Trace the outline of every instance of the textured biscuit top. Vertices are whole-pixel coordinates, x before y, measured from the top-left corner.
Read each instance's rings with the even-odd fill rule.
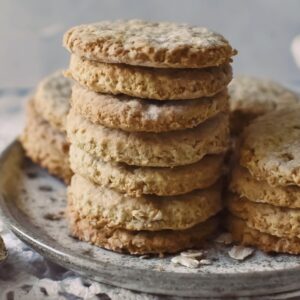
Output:
[[[127,131],[161,132],[166,131],[177,130],[195,127],[207,119],[217,114],[228,110],[228,96],[226,90],[211,98],[203,98],[195,100],[177,101],[153,101],[130,97],[123,95],[113,95],[96,93],[80,86],[75,84],[72,90],[72,107],[74,111],[88,119],[93,123],[102,125],[108,127],[121,129]]]
[[[69,199],[81,217],[93,218],[99,227],[107,226],[113,228],[120,228],[130,230],[146,230],[155,231],[167,229],[186,229],[192,227],[197,224],[203,222],[220,211],[222,207],[221,200],[221,190],[219,185],[206,190],[199,190],[179,196],[160,197],[158,196],[142,196],[137,198],[124,195],[113,190],[98,186],[78,175],[74,175],[68,190]]]
[[[95,125],[76,113],[71,109],[67,119],[67,131],[70,141],[81,149],[92,155],[100,158],[105,161],[123,162],[130,165],[141,166],[166,167],[171,167],[195,163],[203,158],[206,154],[216,154],[221,153],[227,150],[229,142],[228,116],[222,113],[205,121],[197,127],[190,129],[159,133],[133,132],[127,132],[120,130],[107,128],[101,125]]]
[[[246,128],[243,134],[240,149],[240,161],[241,165],[247,168],[254,177],[265,180],[271,185],[288,185],[295,184],[300,185],[300,105],[295,104],[287,108],[272,112],[258,118]]]
[[[81,25],[70,29],[64,36],[64,46],[70,51],[78,56],[86,57],[87,59],[111,63],[121,63],[162,68],[162,67],[177,68],[200,68],[220,65],[229,62],[232,56],[237,53],[229,44],[227,40],[221,35],[211,31],[206,28],[165,22],[149,22],[138,20],[120,21],[113,22],[107,21],[91,24]]]
[[[283,108],[291,104],[297,103],[300,99],[297,94],[278,83],[270,80],[262,79],[257,78],[248,76],[236,76],[229,85],[230,101],[230,111],[241,111],[245,113],[249,113],[257,116],[273,110]]]
[[[259,116],[271,111],[280,109],[296,103],[300,100],[300,96],[280,84],[270,80],[263,79],[247,76],[236,76],[229,85],[230,102],[229,100],[231,115],[231,128],[233,133],[239,134],[245,126],[252,122],[252,120]]]
[[[39,114],[55,128],[61,131],[65,131],[65,125],[66,117],[68,113],[70,106],[69,102],[71,95],[71,90],[72,82],[70,79],[63,77],[62,71],[58,71],[43,79],[38,85],[34,99],[35,108]]]

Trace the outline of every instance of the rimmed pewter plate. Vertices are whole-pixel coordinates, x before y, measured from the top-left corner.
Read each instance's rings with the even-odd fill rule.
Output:
[[[157,294],[191,297],[222,297],[255,296],[293,291],[300,289],[300,257],[288,255],[267,255],[257,251],[249,258],[241,262],[234,260],[228,256],[229,247],[221,246],[212,242],[208,249],[207,258],[213,261],[211,265],[203,266],[198,269],[191,269],[171,263],[171,257],[142,259],[138,257],[114,253],[79,241],[69,236],[66,222],[63,216],[66,203],[66,187],[62,182],[52,177],[45,171],[27,160],[19,143],[14,141],[3,153],[0,159],[0,204],[2,216],[13,232],[22,240],[41,254],[54,262],[85,276],[100,282],[133,290]]]

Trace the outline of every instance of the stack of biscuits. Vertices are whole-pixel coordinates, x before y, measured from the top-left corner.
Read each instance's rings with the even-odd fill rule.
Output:
[[[167,23],[155,23],[133,20],[129,21],[104,22],[74,27],[65,34],[64,45],[71,53],[70,67],[65,74],[76,82],[72,90],[71,109],[67,119],[67,132],[70,143],[70,162],[74,175],[68,190],[68,217],[72,235],[80,239],[114,251],[136,254],[157,253],[173,253],[187,248],[198,247],[206,237],[214,232],[218,224],[216,214],[222,209],[221,186],[217,181],[222,174],[223,158],[229,142],[228,101],[227,86],[232,77],[231,57],[237,53],[222,36],[203,28]]]
[[[295,104],[269,113],[256,119],[246,128],[241,137],[241,142],[239,148],[239,162],[233,170],[230,187],[231,193],[227,202],[230,213],[227,220],[227,225],[235,240],[247,245],[252,245],[268,252],[280,252],[294,254],[300,254],[300,154],[300,104]]]
[[[69,165],[69,159],[68,154],[69,146],[66,137],[66,131],[65,124],[70,105],[69,103],[71,95],[71,80],[63,76],[62,71],[58,71],[44,79],[40,82],[32,98],[28,101],[26,109],[26,122],[25,127],[20,139],[27,156],[37,163],[48,170],[52,174],[62,178],[67,184],[73,175]]]
[[[296,103],[300,100],[299,95],[282,85],[272,80],[259,78],[257,77],[243,75],[239,75],[232,80],[228,87],[230,98],[229,102],[230,104],[230,126],[232,135],[237,135],[241,134],[244,128],[251,123],[254,119],[271,111],[280,109]]]

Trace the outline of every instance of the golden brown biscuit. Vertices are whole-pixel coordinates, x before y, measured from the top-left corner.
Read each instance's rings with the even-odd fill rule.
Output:
[[[97,184],[104,187],[111,188],[122,193],[137,197],[143,194],[154,194],[162,196],[185,194],[196,189],[204,189],[214,184],[223,173],[223,155],[216,155],[206,156],[198,162],[194,164],[172,168],[140,167],[131,166],[120,163],[105,162],[98,158],[92,156],[74,145],[70,146],[70,161],[71,167],[75,174],[79,174]]]
[[[31,158],[36,163],[47,169],[52,174],[61,178],[68,183],[72,175],[72,172],[69,165],[68,150],[69,152],[69,145],[66,140],[66,135],[51,127],[49,123],[41,118],[34,109],[33,101],[32,100],[28,102],[26,113],[27,113],[27,118],[25,128],[20,138],[20,140],[25,150],[27,156]]]
[[[164,67],[181,68],[199,68],[220,65],[231,61],[231,57],[237,53],[223,36],[211,31],[206,28],[165,22],[150,22],[139,20],[120,21],[113,22],[105,21],[97,23],[77,26],[70,29],[64,36],[64,46],[71,52],[79,56],[87,58],[91,60],[100,61],[111,63],[121,63],[160,68]]]
[[[272,205],[285,207],[292,208],[300,208],[300,187],[295,185],[285,186],[270,186],[266,181],[262,180],[256,180],[247,170],[247,169],[239,166],[235,166],[232,175],[230,186],[230,190],[254,202],[258,202],[267,203]]]
[[[101,93],[116,94],[126,94],[134,97],[161,100],[177,100],[196,99],[214,95],[226,88],[232,77],[232,70],[230,64],[204,69],[160,69],[140,67],[116,64],[108,64],[89,60],[72,55],[71,57],[69,70],[65,72],[65,75],[73,79],[90,90]]]
[[[240,164],[248,169],[252,176],[260,180],[266,180],[271,186],[284,185],[300,185],[300,117],[300,104],[290,106],[290,107],[271,112],[254,120],[245,130],[243,134],[240,149]]]
[[[257,230],[252,228],[248,227],[245,221],[230,214],[227,218],[227,228],[232,235],[234,240],[246,246],[254,246],[266,252],[274,252],[294,254],[300,254],[300,238],[284,238],[271,235]]]
[[[299,102],[300,98],[297,94],[278,83],[270,80],[253,77],[249,76],[241,75],[233,79],[229,86],[230,102],[230,109],[231,113],[230,117],[231,128],[232,132],[236,134],[241,133],[243,129],[253,120],[257,117],[271,111],[280,109]]]
[[[81,218],[78,212],[69,204],[67,211],[67,217],[69,222],[70,232],[73,236],[79,239],[90,243],[113,251],[140,255],[145,254],[151,254],[174,253],[187,249],[201,247],[203,244],[204,240],[214,233],[218,226],[217,218],[212,218],[191,228],[184,230],[142,231],[130,231],[122,229],[111,229],[107,227],[98,227],[92,218]]]
[[[169,229],[176,230],[181,230],[189,228],[205,221],[212,216],[216,215],[222,209],[221,196],[221,185],[215,185],[208,189],[198,190],[182,195],[165,197],[144,195],[140,197],[133,197],[122,194],[110,189],[98,186],[77,174],[72,177],[71,183],[68,189],[68,198],[74,210],[78,211],[80,218],[92,218],[97,227],[119,228],[129,230],[139,230],[156,231]]]
[[[70,79],[63,77],[62,71],[58,71],[43,79],[39,84],[33,99],[35,108],[38,113],[45,120],[49,122],[51,126],[60,131],[65,133],[65,126],[66,118],[70,108],[71,89],[72,83]]]
[[[102,125],[106,127],[120,129],[131,132],[160,132],[185,129],[195,127],[209,118],[213,117],[219,113],[228,111],[228,96],[226,90],[210,98],[203,98],[195,100],[177,101],[156,101],[134,98],[123,95],[114,96],[114,95],[96,93],[78,85],[74,85],[72,91],[72,107],[75,112],[86,118],[93,123]]]
[[[95,125],[82,117],[71,110],[67,119],[67,131],[70,142],[92,155],[100,158],[104,161],[121,162],[131,165],[140,166],[167,167],[171,167],[195,163],[203,158],[206,154],[218,154],[227,150],[229,139],[228,115],[220,114],[206,121],[197,127],[190,129],[168,132],[158,133],[136,133],[106,128],[101,125]]]
[[[275,236],[289,238],[300,238],[300,209],[292,209],[275,206],[263,203],[256,203],[232,194],[228,198],[227,205],[229,210],[232,214],[245,220],[246,224],[250,227],[255,229]]]

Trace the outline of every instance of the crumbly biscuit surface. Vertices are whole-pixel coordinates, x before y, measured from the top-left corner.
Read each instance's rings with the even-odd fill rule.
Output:
[[[241,133],[243,128],[244,128],[248,125],[257,117],[271,111],[287,107],[300,101],[299,95],[278,83],[267,79],[261,79],[254,77],[241,75],[234,78],[229,85],[231,120],[231,129],[233,133]]]
[[[62,71],[58,71],[43,79],[39,84],[36,91],[35,95],[33,99],[35,106],[36,111],[47,121],[55,128],[61,132],[65,132],[65,126],[66,118],[70,108],[70,104],[71,90],[72,84],[71,80],[63,76]]]
[[[196,127],[207,119],[216,115],[221,112],[226,112],[228,109],[228,94],[224,91],[213,97],[194,100],[179,101],[152,101],[121,95],[100,94],[89,90],[78,85],[74,85],[72,92],[72,107],[75,112],[86,118],[95,124],[100,124],[106,127],[121,129],[126,131],[139,132],[160,132],[185,129]]]
[[[81,218],[78,213],[70,203],[67,209],[67,216],[69,223],[70,231],[73,236],[79,239],[104,248],[118,252],[138,255],[147,254],[152,254],[175,253],[186,249],[202,247],[204,240],[214,233],[218,226],[218,222],[217,218],[210,219],[191,228],[184,230],[141,231],[132,231],[121,229],[111,229],[107,227],[97,227],[93,219],[89,218]]]
[[[275,236],[289,238],[300,238],[300,209],[292,209],[275,206],[263,203],[256,203],[249,200],[245,198],[241,198],[236,195],[230,195],[228,202],[228,208],[231,213],[236,216],[241,218],[246,221],[247,226],[255,229]]]
[[[197,127],[190,129],[170,132],[154,133],[145,133],[127,132],[119,130],[106,128],[100,125],[95,125],[82,117],[71,110],[67,119],[67,129],[69,140],[83,150],[105,161],[122,162],[130,165],[141,166],[166,167],[171,167],[195,163],[203,158],[206,154],[220,154],[227,150],[229,140],[228,115],[221,114],[206,121]]]
[[[212,216],[217,214],[222,209],[221,198],[221,190],[219,185],[214,186],[209,189],[193,191],[193,192],[178,196],[167,196],[169,197],[143,195],[138,198],[124,195],[113,190],[95,185],[88,180],[76,174],[72,178],[71,184],[68,189],[68,196],[74,208],[82,218],[92,218],[97,226],[102,227],[106,226],[110,228],[120,228],[128,230],[142,230],[155,231],[167,229],[178,230],[186,229],[205,221]]]
[[[64,36],[64,46],[71,52],[89,59],[111,63],[121,63],[154,67],[185,68],[200,68],[219,65],[230,61],[232,56],[236,54],[236,50],[233,49],[224,37],[203,27],[190,26],[185,24],[179,24],[164,22],[150,22],[139,20],[120,21],[113,22],[105,21],[96,23],[77,26],[68,30]]]
[[[240,75],[235,77],[229,85],[230,101],[230,107],[231,111],[236,111],[238,110],[257,115],[263,114],[269,111],[280,109],[290,105],[296,103],[300,100],[299,95],[278,83],[270,80],[262,79],[257,78],[249,76],[244,76]]]
[[[232,78],[232,69],[229,64],[203,69],[162,69],[132,66],[121,64],[109,64],[92,61],[72,55],[69,68],[64,74],[73,79],[90,90],[97,92],[109,94],[125,94],[135,97],[159,100],[178,100],[195,99],[208,96],[212,96],[225,89]]]
[[[227,227],[233,236],[234,240],[246,246],[253,246],[257,247],[263,251],[268,252],[273,252],[295,254],[300,254],[300,238],[287,238],[279,237],[258,231],[258,230],[248,227],[245,221],[230,214],[227,219]]]
[[[300,208],[300,187],[295,185],[285,186],[271,186],[264,180],[256,180],[244,167],[236,166],[233,171],[230,186],[231,191],[236,193],[243,197],[245,197],[254,202],[260,202],[269,204],[277,206],[292,208]]]
[[[69,149],[69,145],[66,139],[66,135],[51,127],[49,123],[42,119],[37,113],[34,108],[33,101],[30,101],[27,106],[27,119],[24,130],[20,139],[26,153],[32,160],[48,170],[52,174],[61,178],[68,183],[72,175],[72,172],[69,165],[69,158],[68,153]]]
[[[162,196],[185,194],[194,190],[207,188],[214,184],[223,174],[223,155],[217,155],[207,156],[195,164],[171,168],[139,167],[130,166],[125,164],[106,162],[87,153],[74,145],[70,146],[70,161],[71,167],[75,174],[79,174],[97,184],[103,187],[107,187],[128,195],[137,197],[143,194],[154,194]]]
[[[240,164],[248,169],[252,176],[258,179],[266,180],[271,185],[300,185],[300,108],[299,104],[276,111],[267,114],[258,118],[250,125],[246,128],[242,136],[240,151]]]

